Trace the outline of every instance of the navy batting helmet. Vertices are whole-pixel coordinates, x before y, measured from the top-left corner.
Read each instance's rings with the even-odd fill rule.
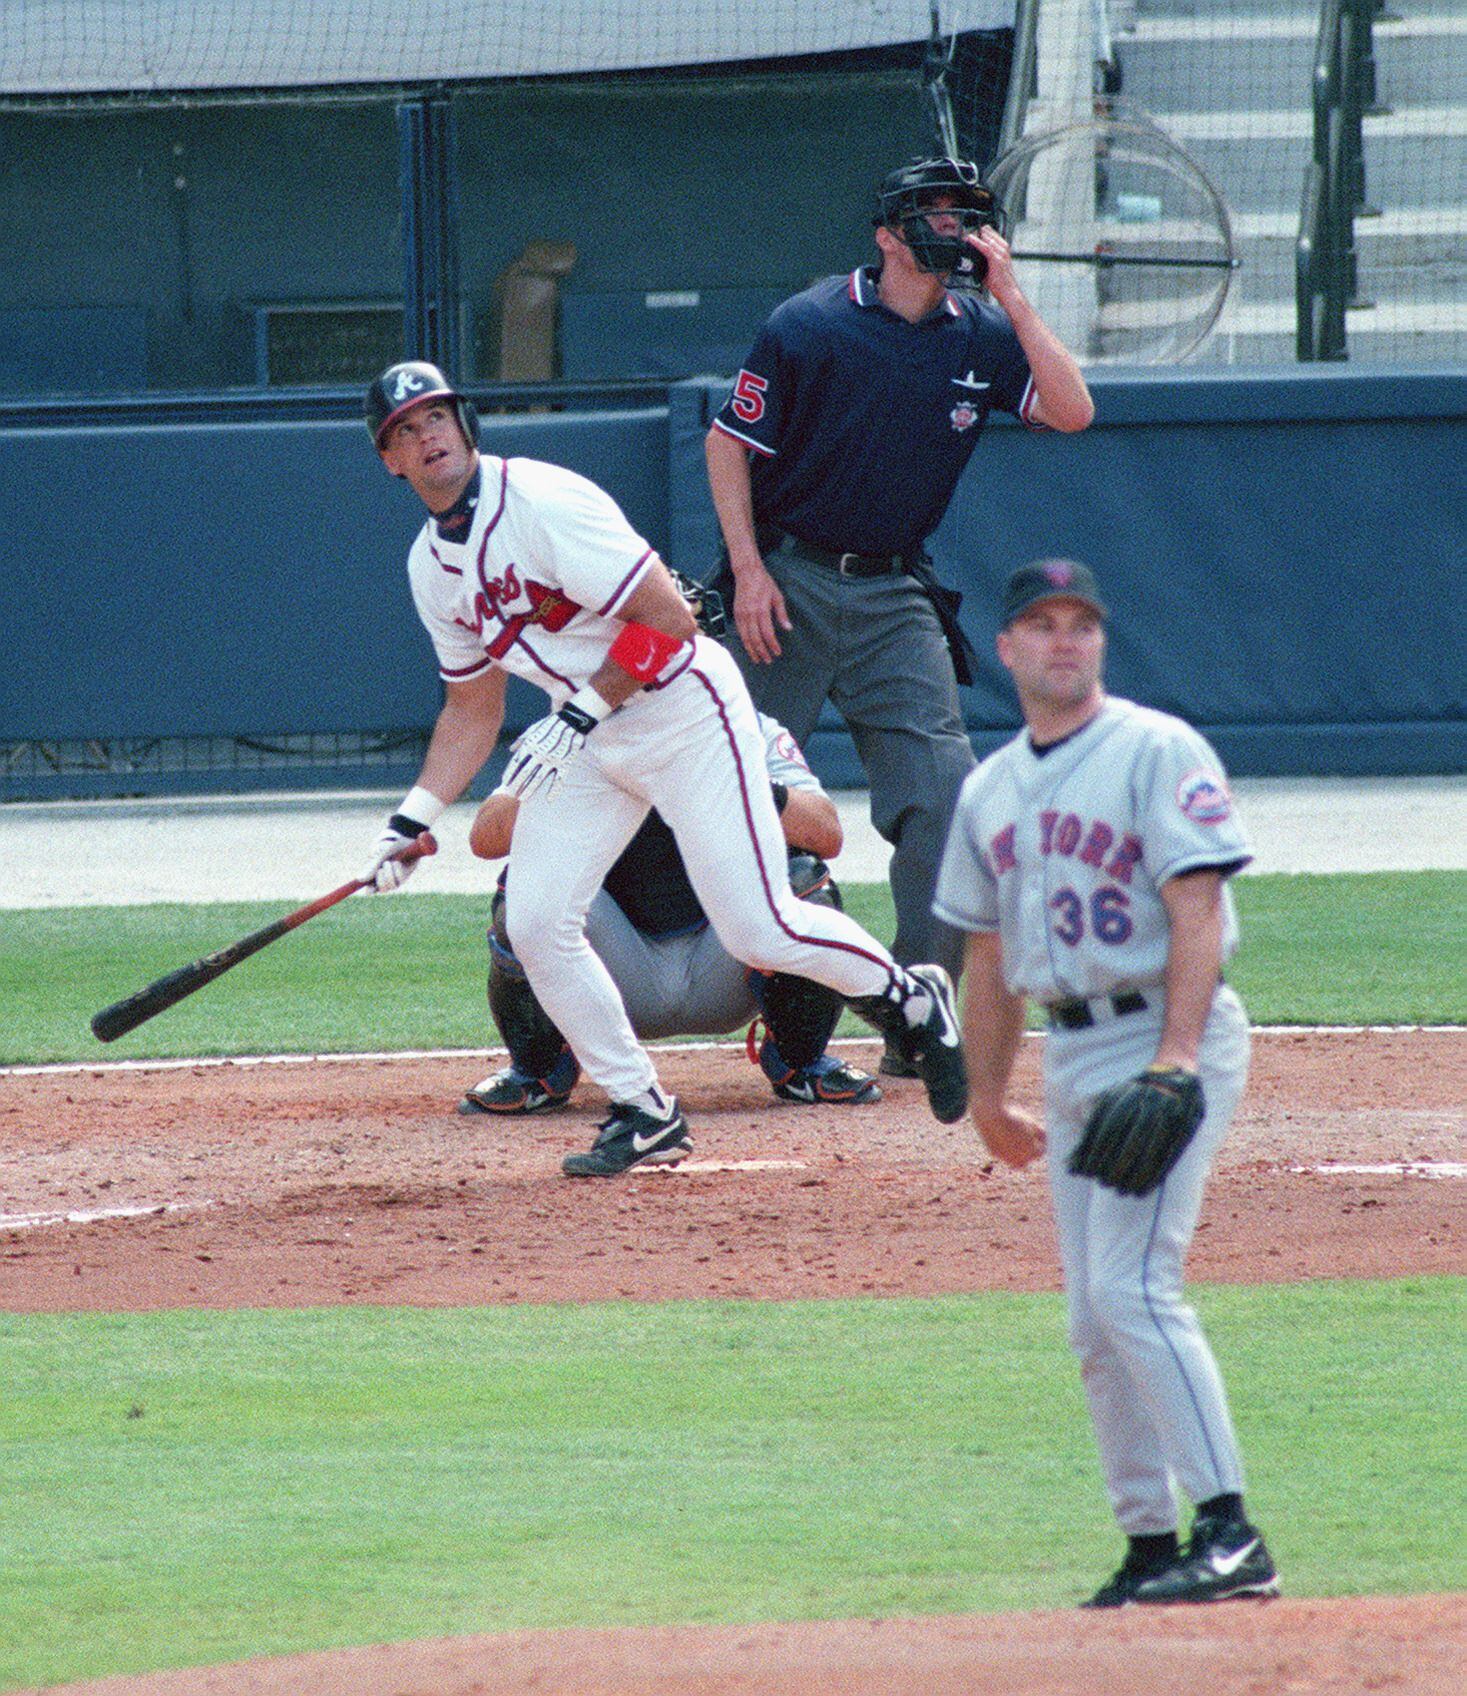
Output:
[[[969,161],[942,157],[913,161],[885,176],[878,190],[873,224],[899,230],[920,269],[973,285],[982,284],[987,262],[965,245],[964,237],[988,225],[1006,234],[1006,213],[993,191],[980,179],[977,167]],[[944,197],[958,220],[957,234],[940,235],[931,228],[926,215]]]
[[[392,365],[373,381],[366,392],[365,421],[376,446],[381,449],[388,429],[409,408],[429,398],[442,397],[455,402],[458,419],[467,442],[472,448],[478,445],[478,419],[472,403],[454,388],[438,367],[426,361],[405,361]]]

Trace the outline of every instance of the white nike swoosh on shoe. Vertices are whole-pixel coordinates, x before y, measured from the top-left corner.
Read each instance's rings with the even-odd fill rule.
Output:
[[[1256,1537],[1240,1549],[1227,1555],[1215,1551],[1209,1558],[1208,1563],[1212,1570],[1220,1577],[1229,1577],[1234,1574],[1259,1545],[1260,1539]]]
[[[947,1008],[946,999],[937,993],[936,988],[929,988],[928,994],[940,1016],[943,1028],[939,1038],[944,1046],[954,1048],[960,1046],[960,1033]]]
[[[808,1082],[790,1083],[784,1086],[787,1098],[794,1098],[806,1103],[813,1103],[816,1098],[814,1087]]]
[[[674,1118],[658,1129],[654,1134],[647,1136],[634,1132],[632,1136],[632,1147],[637,1154],[645,1154],[667,1139],[669,1135],[674,1133],[680,1129],[679,1122]]]

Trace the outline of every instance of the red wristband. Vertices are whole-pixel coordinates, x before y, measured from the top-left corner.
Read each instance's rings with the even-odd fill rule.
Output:
[[[651,683],[683,645],[680,640],[638,622],[626,622],[610,648],[608,657],[641,684]]]

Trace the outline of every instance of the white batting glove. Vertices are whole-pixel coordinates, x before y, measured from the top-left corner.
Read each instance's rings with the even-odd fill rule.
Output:
[[[498,787],[502,791],[516,795],[523,801],[538,791],[548,791],[584,744],[587,737],[601,719],[611,710],[589,686],[585,686],[555,713],[547,716],[529,726],[512,746],[510,760]]]
[[[444,811],[444,804],[424,789],[415,787],[379,833],[372,846],[370,856],[359,878],[368,893],[387,893],[399,888],[417,867],[419,856],[404,860],[395,858],[426,833],[434,819]]]

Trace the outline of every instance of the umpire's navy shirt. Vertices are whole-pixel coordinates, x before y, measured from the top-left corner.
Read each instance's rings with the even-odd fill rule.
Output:
[[[754,450],[751,477],[755,522],[761,533],[778,528],[816,547],[874,555],[914,553],[941,520],[989,411],[994,405],[1029,422],[1036,399],[1026,356],[1007,316],[990,301],[947,293],[941,305],[914,326],[879,300],[877,268],[864,266],[848,276],[827,278],[779,305],[766,323],[714,425]]]

